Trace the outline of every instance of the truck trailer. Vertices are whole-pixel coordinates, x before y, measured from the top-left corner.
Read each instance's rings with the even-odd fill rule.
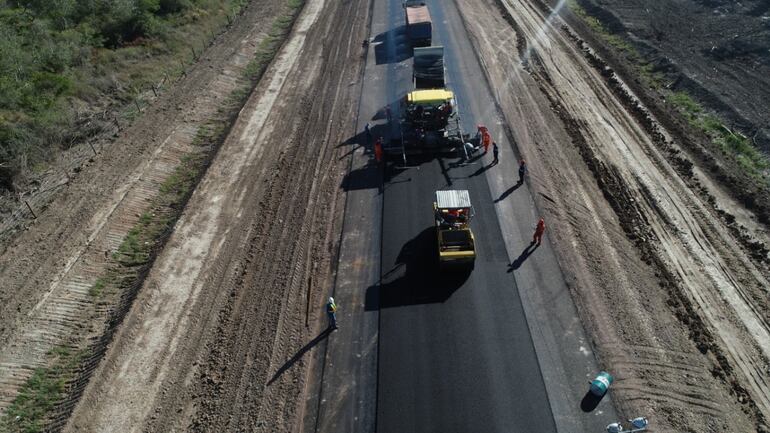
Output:
[[[432,23],[428,7],[423,2],[413,1],[408,1],[404,3],[406,26],[406,34],[413,47],[431,46],[432,34]]]

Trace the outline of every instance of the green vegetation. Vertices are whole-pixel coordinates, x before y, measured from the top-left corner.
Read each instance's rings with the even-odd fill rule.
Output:
[[[97,297],[101,296],[104,290],[107,283],[106,279],[102,278],[98,278],[91,288],[89,290],[89,296],[93,297]]]
[[[123,267],[132,267],[144,265],[150,260],[152,250],[159,240],[160,236],[173,224],[179,211],[185,199],[193,188],[195,181],[202,170],[204,154],[200,153],[193,156],[185,156],[178,167],[174,171],[160,186],[159,194],[154,201],[153,210],[143,213],[136,224],[128,233],[117,251],[113,254],[113,258]]]
[[[304,4],[304,0],[288,0],[288,6],[289,10],[287,14],[280,16],[272,23],[270,32],[266,38],[261,41],[254,59],[249,64],[246,69],[245,73],[248,78],[252,80],[258,80],[264,72],[272,59],[275,55],[280,47],[282,42],[290,30],[298,12]]]
[[[95,298],[118,294],[123,289],[136,283],[141,267],[151,259],[153,249],[181,214],[183,204],[193,189],[197,180],[205,169],[207,159],[215,144],[223,141],[233,120],[249,95],[254,84],[263,74],[282,44],[305,0],[288,0],[288,12],[275,20],[268,36],[260,44],[255,58],[247,67],[245,84],[231,93],[218,110],[216,116],[199,128],[192,142],[198,147],[197,151],[182,158],[179,165],[169,177],[160,185],[158,194],[149,205],[150,210],[142,214],[112,257],[115,263],[89,290],[89,295]],[[73,378],[86,350],[73,355],[70,350],[59,348],[50,353],[50,366],[36,370],[32,378],[27,381],[9,410],[0,420],[0,432],[11,432],[35,433],[44,431],[48,418],[55,407],[66,395],[68,382]]]
[[[675,92],[667,96],[667,100],[683,115],[690,125],[706,134],[723,154],[733,158],[741,168],[753,179],[761,182],[765,187],[770,186],[768,174],[770,170],[770,160],[757,149],[749,138],[731,131],[721,120],[712,114],[706,113],[705,109],[686,92]],[[633,46],[619,36],[611,33],[597,18],[592,16],[574,0],[569,0],[568,5],[574,15],[578,17],[588,25],[596,35],[610,46],[622,53],[636,68],[643,82],[652,88],[663,91],[664,78],[662,74],[654,70],[654,66],[645,60]]]
[[[625,56],[637,69],[641,78],[647,86],[657,89],[661,88],[663,84],[664,78],[662,74],[654,70],[654,65],[644,60],[636,48],[621,36],[612,33],[595,17],[590,15],[584,8],[580,6],[576,0],[569,0],[567,4],[573,14],[585,22],[592,31],[602,40],[607,44],[625,55]]]
[[[43,168],[60,150],[98,132],[98,122],[88,122],[97,114],[101,115],[106,108],[129,120],[135,115],[133,102],[166,74],[174,75],[191,58],[191,48],[199,50],[247,0],[58,0],[54,2],[41,0],[0,0],[0,188],[10,189],[15,175],[24,174],[33,167]]]
[[[634,48],[626,41],[621,37],[610,32],[597,18],[592,16],[582,7],[578,4],[576,0],[569,0],[567,4],[570,9],[575,15],[583,20],[592,30],[603,38],[607,43],[616,48],[638,57],[638,54]]]
[[[770,170],[770,160],[755,147],[749,138],[732,131],[717,117],[712,114],[708,114],[701,105],[685,92],[676,92],[668,97],[668,101],[681,113],[685,116],[690,125],[708,135],[714,144],[727,156],[731,156],[746,173],[754,179],[760,181],[767,186],[768,182],[768,170]]]
[[[38,368],[21,388],[18,395],[5,414],[0,420],[0,431],[9,432],[36,433],[43,431],[49,411],[64,397],[68,382],[74,375],[82,356],[82,352],[77,352],[65,347],[58,347],[49,352],[51,359],[48,367]]]

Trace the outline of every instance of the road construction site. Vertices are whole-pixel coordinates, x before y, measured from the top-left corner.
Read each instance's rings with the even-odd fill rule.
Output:
[[[517,431],[598,432],[614,421],[646,416],[653,431],[737,432],[766,431],[770,409],[770,313],[767,290],[768,266],[736,239],[725,213],[749,230],[756,241],[767,243],[764,227],[694,160],[691,178],[684,178],[675,164],[689,156],[629,88],[596,53],[551,7],[537,0],[425,1],[433,24],[430,45],[443,47],[444,85],[453,95],[453,118],[470,137],[483,123],[499,148],[499,163],[481,149],[466,154],[464,144],[447,150],[409,153],[403,148],[405,95],[414,90],[414,53],[401,0],[306,1],[287,39],[235,120],[99,359],[59,431],[281,431],[328,432]],[[171,146],[148,144],[136,157],[88,169],[68,195],[55,202],[3,252],[3,323],[0,356],[0,411],[7,409],[34,368],[44,364],[47,354],[76,332],[99,339],[105,317],[84,306],[96,273],[88,267],[117,241],[111,240],[141,209],[120,204],[136,195],[137,207],[161,174],[149,169],[174,159]],[[265,34],[258,29],[281,11],[281,2],[255,1],[218,46],[210,47],[210,60],[175,99],[160,103],[178,106],[194,100],[196,85],[216,94],[224,69],[233,70]],[[436,190],[468,191],[475,248],[472,269],[450,270],[436,266]],[[205,112],[167,114],[155,133],[162,143],[185,142],[168,138]],[[591,402],[587,383],[603,370],[615,378],[605,398]],[[337,301],[339,330],[328,330],[323,306],[330,295]],[[96,200],[77,199],[107,171],[111,177]],[[535,225],[542,216],[547,226],[542,244],[530,244]],[[373,143],[379,138],[395,151],[381,158]],[[523,183],[517,182],[520,159],[529,167]],[[136,127],[123,140],[141,137],[147,129]],[[62,319],[50,320],[51,311],[62,311]]]

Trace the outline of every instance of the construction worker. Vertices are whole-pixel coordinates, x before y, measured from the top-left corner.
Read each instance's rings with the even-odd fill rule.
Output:
[[[479,146],[484,146],[484,154],[486,154],[490,145],[492,141],[491,136],[489,132],[487,127],[481,124],[477,124],[477,134],[476,136],[479,140]]]
[[[524,159],[521,159],[519,164],[519,168],[518,172],[519,176],[518,184],[523,184],[525,173],[526,175],[527,168],[526,163]]]
[[[476,150],[472,143],[468,142],[465,142],[463,147],[465,152],[466,159],[471,159],[471,158]]]
[[[375,143],[374,146],[374,152],[376,161],[379,163],[382,161],[383,153],[382,142],[383,138],[379,137]]]
[[[493,141],[492,145],[493,151],[493,158],[492,165],[494,165],[498,164],[499,160],[499,149],[497,144]]]
[[[540,218],[535,229],[534,236],[533,234],[533,239],[530,245],[537,243],[537,245],[541,245],[542,237],[544,233],[546,227],[545,226],[544,219]]]
[[[367,140],[367,145],[372,142],[372,135],[370,123],[367,122],[364,128]]]
[[[333,298],[334,297],[329,297],[326,306],[326,310],[329,321],[329,328],[333,330],[338,328],[336,320],[336,316],[337,306]]]

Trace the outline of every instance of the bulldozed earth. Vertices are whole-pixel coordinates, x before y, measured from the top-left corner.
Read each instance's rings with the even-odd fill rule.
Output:
[[[124,145],[89,163],[25,230],[9,239],[0,261],[2,323],[0,327],[0,414],[5,414],[35,370],[47,366],[55,349],[102,341],[104,350],[82,360],[48,424],[58,431],[299,431],[320,368],[306,352],[322,347],[320,305],[333,284],[346,195],[345,179],[354,147],[364,144],[355,128],[369,31],[370,2],[314,0],[304,4],[281,48],[217,148],[183,212],[132,293],[97,299],[87,293],[101,275],[95,270],[113,253],[192,140],[194,126],[212,114],[204,109],[219,93],[229,91],[265,34],[261,29],[286,12],[282,0],[254,0],[240,19],[208,52],[186,79],[118,139]],[[688,135],[636,80],[578,19],[538,0],[455,1],[469,35],[486,77],[496,95],[495,106],[504,120],[503,131],[529,166],[528,185],[547,224],[549,237],[601,367],[617,377],[611,394],[619,412],[627,417],[648,416],[658,431],[729,432],[767,431],[770,412],[770,320],[766,220],[755,213],[768,203],[749,208],[708,162],[721,160],[717,153],[706,162]],[[736,113],[767,112],[767,102],[721,98]],[[740,78],[746,88],[763,89],[767,74],[753,73]],[[646,42],[664,54],[667,47],[650,39]],[[709,85],[718,93],[719,82],[711,79]],[[665,9],[652,8],[650,13],[668,14]]]

